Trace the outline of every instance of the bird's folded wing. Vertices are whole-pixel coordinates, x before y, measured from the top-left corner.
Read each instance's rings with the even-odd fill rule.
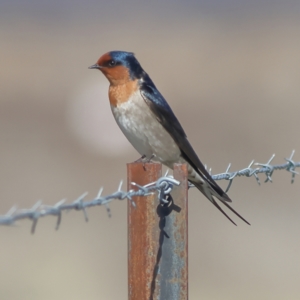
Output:
[[[174,140],[180,149],[183,157],[197,172],[201,177],[205,179],[218,194],[226,201],[231,202],[230,198],[223,191],[212,178],[203,165],[189,142],[185,133],[181,125],[168,104],[164,98],[155,87],[152,86],[153,83],[148,84],[147,85],[145,81],[141,89],[141,94],[143,98],[160,123],[171,136]]]

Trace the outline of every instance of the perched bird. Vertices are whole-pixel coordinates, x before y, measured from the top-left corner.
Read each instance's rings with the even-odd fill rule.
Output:
[[[240,218],[248,224],[251,225],[227,203],[231,201],[228,196],[217,184],[212,178],[203,165],[189,142],[185,133],[181,125],[170,107],[149,76],[143,69],[135,57],[133,53],[122,51],[112,51],[103,55],[98,59],[97,63],[89,67],[91,69],[99,69],[107,78],[110,84],[109,89],[109,98],[111,109],[115,119],[121,130],[136,150],[142,155],[142,159],[150,160],[152,159],[161,163],[172,169],[174,163],[186,163],[188,167],[188,180],[196,186],[212,203],[216,207],[234,224],[233,220],[225,213],[216,200],[216,198]]]

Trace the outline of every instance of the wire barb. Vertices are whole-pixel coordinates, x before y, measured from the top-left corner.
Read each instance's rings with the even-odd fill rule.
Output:
[[[297,166],[297,164],[293,161],[293,157],[295,152],[295,150],[293,150],[290,157],[289,158],[285,158],[285,159],[289,164],[287,168],[287,172],[288,171],[292,173],[291,183],[294,183],[294,179],[296,174],[299,174],[299,172],[296,172],[295,169]]]
[[[28,219],[32,221],[31,232],[33,234],[36,228],[38,220],[42,217],[52,215],[57,217],[56,226],[57,231],[61,223],[63,211],[78,210],[82,210],[86,223],[88,220],[87,208],[101,205],[105,206],[108,216],[111,217],[111,210],[108,204],[114,200],[129,200],[134,208],[136,205],[132,198],[136,196],[145,196],[157,192],[159,201],[163,204],[168,203],[168,197],[174,186],[178,186],[180,182],[174,179],[172,175],[168,175],[168,171],[164,176],[160,178],[155,182],[150,183],[143,186],[133,182],[131,184],[137,188],[137,190],[130,190],[127,192],[122,191],[123,181],[120,181],[117,191],[107,196],[102,196],[103,188],[100,189],[95,199],[89,201],[85,201],[88,192],[83,194],[71,203],[67,205],[65,198],[54,205],[43,205],[41,200],[37,201],[30,209],[17,209],[17,206],[13,206],[5,215],[0,215],[0,225],[4,225],[11,226],[16,225],[16,221],[23,219]],[[274,153],[266,163],[254,163],[254,160],[244,169],[230,173],[231,164],[229,164],[225,172],[211,176],[215,180],[230,180],[225,192],[227,193],[231,186],[234,179],[239,176],[254,177],[260,186],[260,181],[258,175],[262,173],[266,175],[266,182],[272,182],[272,176],[274,171],[279,170],[286,170],[292,174],[291,183],[294,183],[295,175],[300,173],[294,170],[300,167],[300,162],[295,162],[293,158],[295,151],[294,149],[289,158],[285,158],[286,163],[279,165],[272,165],[271,163],[275,156]],[[256,168],[252,168],[253,165],[260,166]],[[189,184],[189,188],[195,185]],[[212,171],[209,168],[209,173]]]

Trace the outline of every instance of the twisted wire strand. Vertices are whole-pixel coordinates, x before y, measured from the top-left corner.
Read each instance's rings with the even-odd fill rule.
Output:
[[[31,233],[34,233],[39,219],[43,217],[51,215],[57,217],[56,230],[58,230],[61,223],[62,215],[62,211],[78,210],[83,212],[85,221],[88,221],[88,216],[86,208],[102,205],[104,205],[110,218],[111,212],[109,207],[109,203],[115,200],[129,200],[134,207],[135,204],[132,198],[135,196],[146,196],[155,192],[158,192],[158,198],[161,203],[166,203],[166,197],[172,190],[174,186],[178,186],[180,182],[176,180],[167,172],[164,176],[160,178],[156,181],[143,186],[137,184],[133,182],[132,183],[137,189],[126,192],[122,190],[123,181],[121,181],[117,190],[117,191],[109,195],[102,196],[103,188],[100,189],[97,195],[93,200],[85,201],[85,199],[88,193],[87,192],[83,194],[71,203],[67,204],[65,199],[59,201],[53,205],[45,205],[39,200],[30,209],[17,209],[17,206],[13,206],[5,215],[0,215],[0,225],[4,225],[11,226],[15,225],[18,220],[27,219],[32,220]],[[229,172],[231,165],[230,163],[225,171],[226,172],[211,176],[215,180],[228,180],[229,182],[226,191],[227,193],[230,188],[234,179],[241,176],[251,177],[254,176],[258,184],[261,184],[258,175],[262,173],[266,175],[266,178],[264,182],[272,182],[272,176],[274,171],[279,170],[286,170],[292,174],[291,183],[294,183],[295,175],[300,174],[294,170],[300,166],[300,162],[293,161],[293,158],[295,151],[293,150],[289,158],[285,158],[286,163],[278,165],[272,165],[271,163],[275,156],[274,153],[266,163],[254,163],[254,160],[245,168],[241,170],[233,172]],[[254,164],[258,168],[253,168]],[[208,173],[212,173],[210,169]],[[189,187],[193,187],[192,183]]]

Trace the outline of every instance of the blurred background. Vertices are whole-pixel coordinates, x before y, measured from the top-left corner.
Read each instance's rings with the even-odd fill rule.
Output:
[[[110,50],[125,50],[134,52],[144,68],[150,75],[177,115],[201,160],[211,168],[213,174],[223,172],[231,161],[233,171],[246,167],[252,159],[264,163],[276,152],[274,163],[281,163],[296,148],[295,160],[300,161],[299,120],[300,68],[300,2],[290,0],[264,1],[210,0],[144,1],[48,1],[0,0],[0,214],[5,214],[14,204],[21,208],[30,208],[39,198],[46,204],[53,204],[65,197],[72,202],[85,191],[89,192],[88,200],[95,197],[100,187],[104,186],[104,195],[115,191],[121,179],[126,180],[126,164],[140,157],[120,133],[112,117],[107,96],[108,82],[100,72],[87,69],[104,53]],[[274,173],[273,182],[258,186],[254,178],[237,178],[228,193],[233,200],[233,207],[253,225],[248,226],[233,216],[238,225],[234,226],[194,189],[189,192],[189,283],[190,299],[299,299],[300,258],[300,178],[290,185],[290,174],[283,171]],[[73,211],[63,216],[60,230],[54,231],[56,219],[51,217],[40,219],[34,236],[30,234],[30,222],[26,220],[19,223],[17,227],[0,227],[0,299],[32,300],[89,299],[127,299],[127,250],[126,201],[111,204],[112,218],[108,218],[105,208],[99,207],[88,210],[90,221],[86,224],[82,214]],[[221,182],[225,188],[228,182]]]

